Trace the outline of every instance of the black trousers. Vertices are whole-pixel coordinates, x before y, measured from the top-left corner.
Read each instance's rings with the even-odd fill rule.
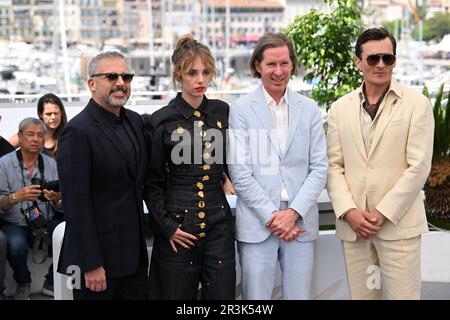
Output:
[[[205,300],[235,300],[235,292],[236,275],[235,266],[235,247],[234,226],[231,211],[222,192],[217,194],[206,191],[207,197],[205,197],[206,206],[200,209],[194,205],[188,206],[185,205],[196,201],[185,197],[184,193],[177,190],[177,201],[170,203],[165,207],[174,215],[174,219],[180,222],[182,230],[195,235],[199,240],[195,242],[195,246],[187,250],[176,244],[178,252],[174,252],[168,240],[158,235],[155,236],[151,261],[149,281],[149,299],[175,300],[194,300],[198,298]],[[204,218],[199,217],[198,211],[206,213]],[[199,284],[201,284],[201,289],[199,298]],[[185,204],[177,206],[176,202]],[[202,223],[206,225],[201,228]],[[199,235],[203,233],[203,238]]]
[[[106,279],[107,285],[107,290],[100,292],[96,292],[92,291],[85,286],[84,276],[83,276],[80,289],[74,289],[73,294],[74,300],[146,300],[148,292],[148,271],[146,265],[141,261],[138,269],[134,274],[120,277],[111,278],[107,277]]]

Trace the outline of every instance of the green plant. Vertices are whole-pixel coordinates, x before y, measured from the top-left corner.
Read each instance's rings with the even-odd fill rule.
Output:
[[[428,41],[432,40],[439,41],[447,34],[450,33],[450,13],[435,13],[431,18],[425,19],[423,15],[422,15],[421,19],[423,22],[422,36],[424,41]],[[414,40],[419,40],[419,34],[420,32],[418,24],[409,24],[407,19],[400,19],[402,20],[384,21],[382,24],[391,34],[396,35],[398,32],[397,40],[401,39],[403,31],[411,30],[411,34]]]
[[[450,95],[450,92],[447,93],[447,97],[445,100],[444,85],[445,84],[441,84],[438,90],[436,95],[433,109],[433,113],[435,122],[434,143],[433,148],[433,162],[438,162],[442,160],[449,160],[450,156],[450,103],[449,99]],[[424,87],[423,92],[425,96],[429,97],[428,87]],[[443,103],[446,99],[446,106],[443,105]]]
[[[446,106],[442,105],[445,100],[444,87],[442,83],[436,95],[433,110],[435,125],[433,151],[432,168],[424,188],[425,194],[425,203],[428,213],[432,216],[450,220],[450,92],[447,93]],[[428,90],[425,86],[423,93],[429,98]]]
[[[440,12],[442,13],[437,13],[429,19],[425,20],[424,25],[423,36],[423,40],[428,41],[433,39],[439,42],[446,34],[450,33],[450,13],[444,13]]]
[[[362,76],[353,63],[354,55],[353,48],[362,28],[360,9],[355,0],[325,0],[329,8],[329,13],[323,13],[313,9],[307,14],[296,18],[283,32],[293,41],[295,50],[298,58],[307,71],[304,77],[305,81],[318,81],[312,91],[312,97],[321,105],[330,106],[332,102],[359,86],[362,80]]]

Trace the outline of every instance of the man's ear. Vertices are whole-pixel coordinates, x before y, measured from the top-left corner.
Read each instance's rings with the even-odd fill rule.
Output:
[[[260,62],[259,62],[255,60],[255,69],[261,74]]]
[[[361,63],[362,65],[362,60],[358,57],[355,54],[354,60],[356,67],[360,70],[362,70]]]
[[[96,86],[93,78],[92,77],[88,79],[87,83],[89,88],[91,92],[95,92],[96,90]]]

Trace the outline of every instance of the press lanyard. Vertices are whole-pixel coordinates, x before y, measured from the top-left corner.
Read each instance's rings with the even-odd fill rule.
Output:
[[[16,155],[18,160],[21,171],[22,181],[23,187],[27,186],[26,185],[25,181],[24,168],[22,153],[21,153],[20,149],[16,151]],[[39,154],[38,157],[38,169],[40,174],[40,178],[44,181],[44,165],[43,158],[41,154]],[[33,200],[33,205],[40,211],[41,211],[38,205],[36,200]],[[21,201],[21,208],[23,211],[23,206]]]

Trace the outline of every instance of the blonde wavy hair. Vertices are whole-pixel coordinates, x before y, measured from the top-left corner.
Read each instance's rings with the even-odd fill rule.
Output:
[[[215,61],[208,47],[195,40],[193,36],[189,34],[187,34],[178,39],[176,47],[171,58],[174,68],[172,79],[173,84],[175,87],[182,82],[182,75],[189,71],[192,67],[197,57],[201,58],[203,63],[212,76],[210,82],[211,85],[216,75]]]

